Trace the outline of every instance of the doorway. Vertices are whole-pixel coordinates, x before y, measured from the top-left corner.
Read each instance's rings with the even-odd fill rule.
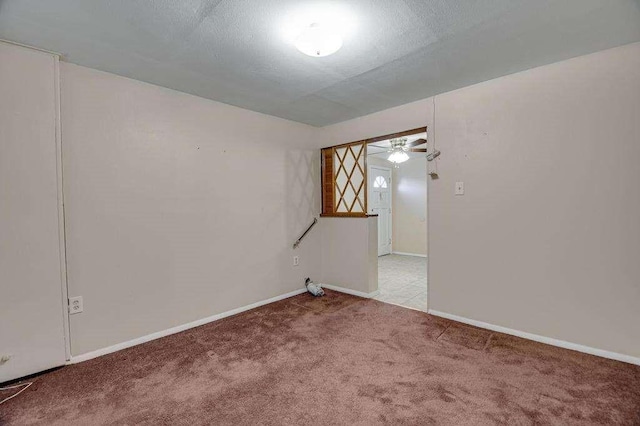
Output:
[[[367,145],[368,189],[368,213],[378,215],[378,285],[379,295],[374,298],[380,301],[427,312],[427,128],[423,128],[371,140]]]

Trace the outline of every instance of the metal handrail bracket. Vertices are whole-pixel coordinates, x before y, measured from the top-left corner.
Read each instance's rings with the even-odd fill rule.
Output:
[[[316,219],[315,217],[313,221],[311,224],[304,232],[296,242],[294,242],[293,247],[293,249],[296,249],[298,247],[302,240],[307,234],[315,225],[318,221],[317,217]]]

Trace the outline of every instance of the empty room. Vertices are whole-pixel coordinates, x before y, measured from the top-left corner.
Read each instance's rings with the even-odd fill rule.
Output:
[[[640,178],[640,0],[112,0],[0,0],[0,425],[640,425]]]

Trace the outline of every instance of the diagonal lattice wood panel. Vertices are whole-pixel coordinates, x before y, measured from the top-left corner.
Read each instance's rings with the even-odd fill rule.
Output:
[[[366,213],[365,201],[366,191],[365,184],[366,180],[365,167],[365,154],[366,152],[365,143],[359,143],[335,148],[334,153],[333,162],[335,173],[335,179],[334,208],[336,213]]]
[[[322,216],[347,217],[367,217],[367,193],[367,144],[374,143],[427,132],[427,127],[418,128],[359,141],[342,144],[321,149],[322,173]]]

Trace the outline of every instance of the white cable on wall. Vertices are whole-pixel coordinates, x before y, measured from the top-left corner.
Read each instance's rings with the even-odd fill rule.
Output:
[[[431,152],[429,155],[434,156],[430,160],[428,155],[429,160],[427,164],[427,169],[429,176],[433,179],[438,179],[438,174],[437,161],[434,160],[439,154],[436,148],[436,96],[432,96],[432,133]]]
[[[434,151],[436,151],[436,145],[437,141],[436,132],[436,127],[437,113],[436,115],[437,104],[436,100],[437,96],[434,95],[432,99],[433,105],[433,110],[432,108],[433,116],[433,143]]]

